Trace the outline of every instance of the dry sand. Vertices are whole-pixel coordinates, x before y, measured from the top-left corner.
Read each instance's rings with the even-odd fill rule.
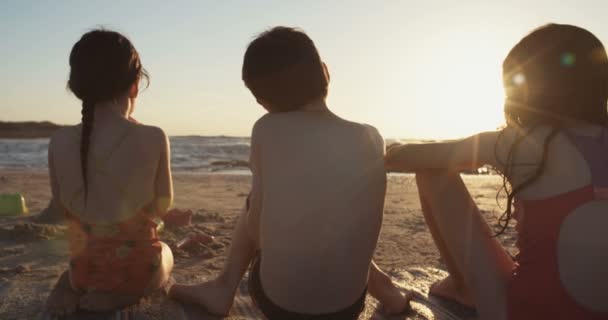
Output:
[[[0,319],[37,319],[43,309],[45,299],[60,273],[66,269],[68,253],[65,238],[65,228],[49,225],[28,224],[20,219],[0,217]],[[208,278],[219,271],[223,264],[235,221],[243,206],[250,186],[250,175],[196,174],[176,173],[174,177],[176,199],[175,206],[184,209],[191,208],[195,213],[192,226],[175,230],[166,230],[160,235],[166,243],[173,244],[188,232],[199,230],[213,235],[217,238],[214,243],[189,250],[175,252],[176,262],[174,277],[181,282],[196,282]],[[412,176],[400,175],[390,175],[388,185],[384,221],[375,259],[379,266],[388,272],[417,267],[443,267],[421,213],[416,187]],[[22,192],[32,213],[36,213],[45,208],[50,199],[47,173],[43,171],[25,170],[1,170],[0,175],[0,193]],[[500,178],[496,176],[465,176],[465,182],[486,218],[494,224],[501,211],[496,201],[496,193],[500,186]],[[160,313],[154,302],[148,301],[146,319],[168,318],[166,309]],[[511,251],[515,239],[513,230],[500,238]]]

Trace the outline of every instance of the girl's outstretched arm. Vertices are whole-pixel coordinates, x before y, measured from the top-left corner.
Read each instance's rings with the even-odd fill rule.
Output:
[[[452,169],[456,170],[471,169],[475,169],[483,165],[499,166],[496,160],[496,144],[501,133],[501,131],[485,132],[460,140],[433,143],[398,145],[389,146],[385,160],[386,166],[389,171],[402,172],[411,172],[423,169]]]

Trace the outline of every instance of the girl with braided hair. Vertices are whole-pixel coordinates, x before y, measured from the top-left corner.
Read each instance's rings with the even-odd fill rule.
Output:
[[[389,169],[397,171],[415,171],[424,217],[450,274],[431,288],[431,293],[476,307],[481,319],[561,319],[608,320],[608,306],[606,299],[608,288],[608,242],[604,230],[608,223],[608,115],[607,110],[608,88],[608,59],[603,44],[589,31],[570,25],[549,24],[538,29],[522,39],[510,52],[503,63],[503,77],[506,96],[505,107],[506,127],[499,131],[482,133],[460,141],[431,144],[397,146],[390,149],[385,159]],[[508,199],[505,212],[499,221],[497,231],[493,232],[481,215],[458,173],[462,168],[477,168],[483,164],[493,166],[503,175]],[[497,240],[495,235],[502,233],[514,218],[516,222],[518,255],[513,260]]]
[[[169,145],[166,135],[160,128],[139,124],[131,118],[142,79],[148,79],[138,53],[130,41],[120,33],[100,29],[87,32],[73,47],[69,58],[70,68],[68,87],[82,103],[82,122],[78,125],[60,129],[51,138],[48,156],[52,194],[62,207],[67,218],[71,253],[68,271],[62,274],[47,302],[48,312],[59,316],[69,314],[79,308],[95,311],[108,311],[137,303],[141,297],[164,286],[168,280],[173,264],[173,257],[169,247],[158,239],[155,220],[166,213],[172,202],[173,194],[169,158]]]

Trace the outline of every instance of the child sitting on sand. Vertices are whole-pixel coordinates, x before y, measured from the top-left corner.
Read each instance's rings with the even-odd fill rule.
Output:
[[[370,126],[344,120],[330,111],[325,102],[328,91],[329,74],[312,40],[302,31],[285,27],[276,27],[259,35],[249,46],[245,54],[242,72],[243,80],[256,99],[269,113],[257,121],[252,131],[250,160],[253,176],[253,184],[247,208],[237,223],[224,269],[216,279],[199,285],[174,285],[169,294],[176,299],[201,305],[210,312],[225,316],[231,307],[236,289],[250,263],[250,293],[258,308],[270,319],[357,319],[364,306],[366,291],[380,299],[388,312],[399,312],[408,308],[408,301],[371,262],[381,226],[386,183],[384,164],[384,141],[376,129]]]
[[[608,320],[608,241],[605,233],[608,222],[608,112],[608,59],[603,44],[589,31],[573,26],[551,24],[536,30],[519,42],[506,57],[503,66],[503,76],[506,93],[505,113],[507,125],[502,131],[482,133],[458,142],[400,146],[389,149],[386,159],[389,168],[398,171],[415,171],[424,215],[451,276],[432,286],[431,293],[475,306],[481,319],[542,319],[565,319]],[[461,168],[476,168],[485,164],[496,167],[504,177],[508,195],[507,210],[500,220],[503,233],[512,218],[516,219],[519,252],[514,261],[500,244],[481,215],[458,173]]]
[[[82,124],[58,130],[51,138],[48,154],[52,196],[64,210],[68,221],[71,256],[68,270],[63,274],[48,298],[47,307],[49,313],[56,315],[68,314],[79,308],[95,311],[108,311],[137,303],[142,296],[165,285],[173,265],[173,257],[169,247],[159,240],[153,219],[165,213],[172,202],[172,185],[169,161],[169,147],[167,137],[161,129],[136,123],[129,117],[133,112],[140,82],[147,75],[141,64],[138,53],[129,40],[119,33],[105,30],[95,30],[85,34],[73,47],[69,61],[71,66],[68,87],[82,102]]]

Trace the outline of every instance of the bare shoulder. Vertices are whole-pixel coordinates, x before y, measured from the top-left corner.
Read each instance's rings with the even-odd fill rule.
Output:
[[[486,140],[493,141],[495,144],[496,154],[499,160],[506,160],[506,159],[511,151],[515,151],[521,155],[521,154],[535,158],[543,151],[544,146],[544,142],[553,130],[547,126],[541,126],[532,130],[523,128],[508,127],[489,136],[489,133],[486,133]],[[516,150],[512,150],[514,146],[516,146]]]
[[[256,138],[263,134],[263,132],[267,130],[271,127],[272,127],[274,122],[277,117],[275,114],[267,113],[266,114],[259,118],[254,124],[252,129],[252,133],[251,135],[252,139]]]
[[[266,113],[257,120],[256,121],[253,126],[254,130],[257,128],[263,128],[269,126],[281,117],[281,114]]]
[[[160,127],[149,125],[137,124],[133,124],[138,140],[143,140],[147,143],[152,143],[162,145],[166,144],[168,139],[166,133]]]
[[[55,148],[59,147],[63,147],[69,145],[71,145],[76,142],[80,140],[80,125],[75,125],[71,126],[66,126],[61,128],[57,130],[51,135],[50,140],[50,144],[54,146]]]
[[[385,143],[384,139],[380,133],[378,129],[371,125],[363,123],[349,122],[362,136],[365,142],[371,143],[374,147],[378,148],[384,154]]]
[[[366,123],[361,123],[348,120],[336,115],[336,119],[343,125],[350,128],[355,131],[367,135],[375,141],[383,140],[382,136],[377,129],[373,126]]]
[[[375,141],[378,142],[382,142],[382,144],[384,144],[384,140],[378,129],[371,125],[363,123],[357,123],[357,124],[365,134],[366,134]]]

